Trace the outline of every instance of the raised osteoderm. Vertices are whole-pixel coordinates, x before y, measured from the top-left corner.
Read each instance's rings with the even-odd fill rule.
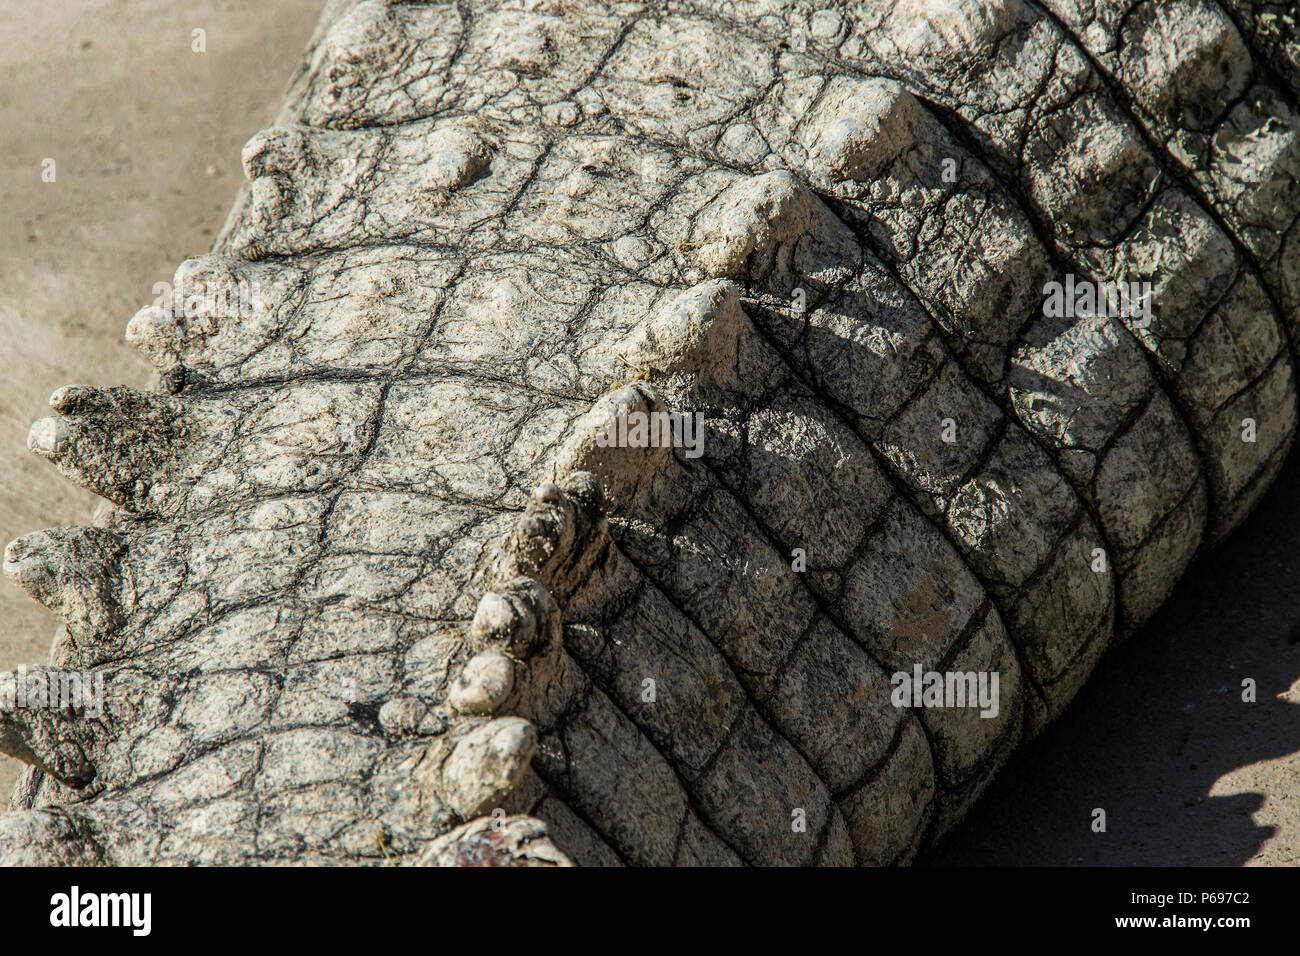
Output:
[[[4,571],[67,621],[52,650],[53,670],[103,675],[104,706],[4,706],[0,749],[30,763],[0,828],[0,859],[21,863],[304,862],[586,864],[883,864],[905,862],[957,822],[1010,753],[1064,708],[1106,648],[1153,613],[1198,551],[1232,531],[1276,475],[1297,426],[1292,338],[1300,328],[1300,43],[1290,6],[1264,0],[903,0],[833,6],[793,0],[642,4],[565,0],[441,3],[331,0],[280,118],[243,151],[249,181],[212,253],[182,264],[170,298],[135,315],[126,334],[159,368],[160,391],[68,386],[31,431],[31,449],[110,502],[93,527],[46,530],[10,544]],[[997,707],[896,705],[896,676],[923,673],[997,675]]]

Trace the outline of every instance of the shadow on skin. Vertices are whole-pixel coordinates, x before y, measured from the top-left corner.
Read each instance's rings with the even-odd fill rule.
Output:
[[[1292,460],[1255,512],[1223,546],[1200,556],[1161,611],[1137,634],[1107,654],[1075,701],[1038,740],[1018,751],[961,826],[917,862],[921,865],[1242,865],[1258,855],[1268,840],[1279,837],[1258,862],[1294,862],[1300,837],[1293,826],[1258,825],[1252,818],[1271,792],[1275,809],[1291,784],[1277,766],[1253,766],[1300,752],[1300,706],[1280,698],[1300,676],[1300,597],[1292,584],[1300,565],[1300,461]],[[1107,833],[1092,832],[1093,809],[1106,810]],[[1242,702],[1242,680],[1256,680],[1256,703]],[[1258,792],[1226,794],[1222,790],[1242,788]]]
[[[1300,707],[1279,698],[1300,676],[1300,597],[1289,584],[1300,572],[1300,461],[1292,461],[1254,513],[1224,545],[1200,556],[1160,611],[1138,634],[1108,652],[1078,697],[1040,739],[1019,749],[963,824],[917,862],[922,865],[1241,865],[1260,854],[1268,840],[1279,837],[1261,856],[1261,862],[1295,862],[1300,856],[1300,831],[1255,823],[1268,791],[1274,802],[1265,813],[1284,820],[1284,797],[1296,800],[1286,766],[1261,764],[1300,752]],[[930,330],[905,309],[888,307],[887,281],[829,295],[810,295],[808,315],[796,318],[759,301],[745,301],[746,312],[794,366],[826,396],[830,380],[850,389],[859,408],[893,409],[897,396],[924,390],[934,362],[925,345]],[[1069,396],[1071,385],[1044,380],[1034,383],[1056,397]],[[1256,681],[1256,703],[1242,702],[1242,680],[1249,677]],[[1093,809],[1105,809],[1107,833],[1093,833]],[[900,352],[882,345],[892,337]],[[1231,788],[1258,791],[1226,795]],[[864,325],[851,316],[870,316]]]

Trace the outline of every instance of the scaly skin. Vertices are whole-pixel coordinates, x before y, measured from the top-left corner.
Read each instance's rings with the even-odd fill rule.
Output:
[[[0,749],[31,763],[0,826],[0,858],[11,863],[884,864],[905,863],[959,820],[1013,749],[1061,712],[1107,647],[1153,614],[1196,553],[1237,527],[1278,471],[1297,425],[1291,337],[1300,329],[1300,76],[1294,17],[1273,3],[905,0],[834,7],[792,2],[434,4],[333,0],[276,124],[244,148],[248,185],[211,254],[181,265],[173,301],[141,310],[126,333],[160,369],[160,392],[68,387],[32,431],[32,449],[113,504],[94,528],[45,531],[10,544],[4,570],[65,620],[51,666],[104,672],[105,713],[25,708],[0,714]],[[923,669],[998,672],[1000,710],[894,708],[889,675]],[[1152,319],[1045,316],[1043,286],[1064,277],[1153,283]],[[597,434],[621,410],[702,412],[706,423],[702,458],[663,448],[603,448]],[[251,292],[250,312],[187,293]]]

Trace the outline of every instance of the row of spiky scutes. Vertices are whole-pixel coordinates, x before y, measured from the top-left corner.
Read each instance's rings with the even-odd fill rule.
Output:
[[[567,857],[551,842],[539,821],[503,813],[526,773],[537,742],[535,724],[553,725],[556,704],[572,694],[572,672],[564,669],[560,612],[542,579],[571,591],[591,570],[581,564],[592,526],[603,531],[600,486],[591,475],[579,473],[567,480],[568,494],[552,483],[539,486],[518,526],[506,537],[468,631],[472,655],[452,683],[444,712],[449,729],[437,736],[412,774],[424,791],[436,794],[461,824],[428,843],[418,860],[425,865],[568,865]],[[63,616],[68,630],[52,651],[53,666],[102,667],[125,649],[110,653],[104,642],[121,624],[121,535],[105,528],[51,529],[13,541],[5,553],[5,571],[36,598]],[[142,472],[129,451],[142,434],[130,435],[116,447],[115,467],[103,468],[107,435],[121,441],[124,421],[141,421],[157,435],[162,429],[139,412],[167,409],[165,424],[179,431],[180,402],[119,389],[101,391],[80,387],[59,390],[50,402],[60,418],[43,420],[32,427],[32,448],[98,491]],[[0,748],[52,780],[29,776],[17,799],[33,801],[37,787],[45,786],[44,798],[76,803],[97,793],[94,758],[102,758],[111,738],[103,721],[87,721],[82,708],[16,707],[0,716]],[[99,840],[71,815],[28,808],[4,819],[6,861],[18,863],[106,862]],[[429,733],[430,709],[416,698],[400,697],[388,700],[377,715],[382,726],[396,734]],[[133,410],[128,419],[116,418],[124,404]],[[129,487],[143,497],[138,478]]]
[[[52,647],[48,668],[35,668],[26,675],[28,707],[15,697],[12,709],[0,714],[0,751],[30,764],[11,799],[14,812],[0,818],[0,860],[17,865],[55,865],[111,862],[88,820],[62,809],[33,809],[38,804],[77,804],[104,789],[98,771],[111,747],[113,722],[130,717],[115,704],[91,718],[83,699],[53,701],[66,669],[108,672],[128,653],[122,639],[122,627],[134,604],[131,584],[123,578],[122,559],[127,537],[102,510],[103,527],[52,528],[16,539],[5,549],[3,569],[8,577],[63,620]],[[59,388],[48,401],[55,415],[32,424],[27,443],[30,451],[52,462],[67,478],[118,505],[143,507],[149,493],[145,476],[162,473],[161,459],[173,445],[182,443],[185,427],[181,403],[169,397],[123,387],[105,388],[76,385]],[[38,685],[49,697],[48,706],[29,706]]]
[[[124,576],[121,558],[133,513],[160,510],[159,486],[145,486],[146,476],[165,474],[160,458],[180,453],[186,430],[182,400],[128,389],[72,386],[58,390],[49,403],[58,416],[33,424],[29,446],[74,480],[129,511],[103,516],[108,527],[50,529],[20,538],[6,548],[3,569],[15,582],[64,619],[65,625],[51,652],[51,669],[32,671],[20,698],[0,715],[0,751],[31,765],[14,798],[15,811],[0,820],[0,847],[8,864],[109,863],[102,835],[73,809],[32,809],[36,802],[78,805],[102,791],[95,765],[108,761],[114,735],[109,721],[130,720],[130,707],[119,692],[110,693],[107,711],[91,720],[83,703],[48,707],[35,693],[38,683],[69,668],[107,670],[113,692],[112,670],[132,652],[120,642],[123,618],[135,608],[134,586]],[[475,653],[455,679],[445,709],[447,732],[438,735],[412,775],[463,823],[428,843],[419,861],[439,865],[567,865],[568,859],[550,841],[541,823],[499,811],[526,773],[538,738],[531,721],[508,715],[521,710],[544,720],[547,700],[553,698],[561,645],[559,609],[536,576],[564,558],[563,550],[535,564],[522,557],[557,550],[553,537],[530,535],[538,520],[531,515],[507,541],[506,556],[467,631]],[[379,722],[393,733],[428,733],[429,707],[412,698],[392,698],[380,709]],[[536,501],[547,506],[567,500],[556,486],[539,487]]]

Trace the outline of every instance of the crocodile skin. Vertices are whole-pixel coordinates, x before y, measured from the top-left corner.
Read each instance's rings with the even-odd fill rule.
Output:
[[[181,264],[173,298],[138,312],[126,334],[160,370],[159,391],[68,386],[32,430],[31,449],[110,503],[93,527],[41,531],[8,546],[4,571],[65,620],[49,666],[104,674],[105,710],[15,707],[0,714],[0,750],[31,763],[0,826],[0,860],[11,863],[816,864],[903,864],[958,822],[1012,751],[1062,711],[1106,649],[1154,613],[1196,554],[1234,530],[1277,474],[1297,426],[1292,338],[1300,329],[1300,43],[1287,3],[1119,0],[609,3],[580,0],[437,3],[331,0],[277,122],[243,150],[248,182],[211,254]],[[891,676],[916,669],[998,674],[998,710],[894,706]],[[701,448],[610,446],[607,427],[635,412],[701,416]],[[1060,315],[1044,298],[1067,281],[1151,286],[1147,312]]]

